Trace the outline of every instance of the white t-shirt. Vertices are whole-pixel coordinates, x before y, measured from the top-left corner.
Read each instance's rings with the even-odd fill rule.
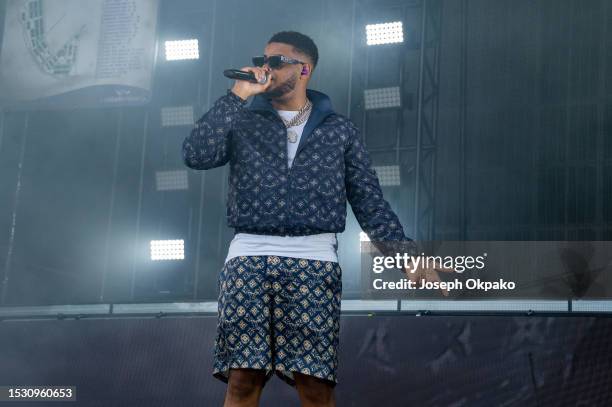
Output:
[[[336,233],[325,233],[303,236],[280,236],[237,233],[231,242],[225,262],[237,256],[271,255],[337,262],[337,242]],[[300,125],[291,127],[286,130],[296,131],[298,136],[295,143],[287,142],[287,148],[288,166],[291,167],[307,120]],[[287,122],[297,115],[298,111],[291,111],[278,110],[279,115]]]
[[[303,236],[285,236],[263,235],[243,233],[237,233],[231,242],[225,262],[236,256],[246,256],[271,255],[309,259],[316,260],[337,262],[337,241],[335,233],[325,233]]]
[[[289,168],[291,167],[296,154],[297,148],[300,142],[303,131],[307,120],[305,120],[302,124],[288,128],[287,131],[291,130],[297,133],[298,137],[295,143],[287,142],[287,150],[288,164]],[[286,121],[293,119],[297,115],[298,111],[277,110],[278,114]]]

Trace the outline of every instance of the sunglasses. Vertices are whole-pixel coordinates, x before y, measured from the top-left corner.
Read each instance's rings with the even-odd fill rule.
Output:
[[[263,55],[265,56],[256,56],[252,58],[254,66],[258,67],[262,67],[264,64],[268,63],[269,67],[273,69],[281,68],[285,64],[304,64],[304,62],[281,55],[273,55],[269,56]]]

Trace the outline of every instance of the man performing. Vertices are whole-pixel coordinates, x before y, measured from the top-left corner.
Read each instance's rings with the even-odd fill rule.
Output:
[[[224,406],[257,406],[264,385],[274,373],[296,388],[303,406],[334,406],[334,388],[337,378],[342,270],[338,262],[336,234],[344,231],[347,198],[361,227],[375,245],[391,244],[395,252],[414,252],[414,244],[405,235],[398,218],[384,198],[368,154],[360,140],[358,128],[347,118],[334,112],[328,95],[306,88],[318,61],[318,48],[308,36],[292,31],[284,31],[271,36],[262,56],[253,58],[254,67],[243,67],[243,71],[251,71],[262,84],[239,80],[199,120],[183,144],[183,159],[189,168],[204,170],[230,164],[227,210],[228,225],[236,230],[224,266],[219,276],[218,328],[215,342],[213,376],[228,383]],[[423,279],[439,281],[436,270],[422,268],[408,274],[411,280]],[[254,101],[246,108],[247,99],[252,96]]]

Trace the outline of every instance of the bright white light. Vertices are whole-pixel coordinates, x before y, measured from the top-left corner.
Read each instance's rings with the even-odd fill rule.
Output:
[[[188,39],[190,40],[166,41],[165,44],[165,50],[166,60],[170,61],[173,60],[180,60],[199,59],[199,48],[197,39]]]
[[[188,106],[184,106],[162,107],[161,112],[162,126],[166,127],[173,126],[192,126],[194,123],[194,115],[193,106],[189,105]]]
[[[184,240],[153,240],[150,242],[151,250],[151,260],[157,261],[158,260],[180,260],[184,259]]]
[[[188,189],[188,178],[186,170],[175,170],[171,171],[156,171],[156,183],[158,191],[179,190],[184,190]]]
[[[367,45],[374,45],[394,43],[399,43],[403,42],[403,30],[402,21],[394,22],[378,24],[372,24],[366,25],[367,41]]]
[[[362,231],[360,233],[360,240],[361,242],[365,242],[370,241],[370,239],[366,233]]]
[[[400,173],[398,165],[392,165],[390,166],[375,166],[374,169],[376,172],[381,186],[395,186],[400,185]]]
[[[364,91],[365,106],[366,110],[387,108],[400,107],[400,92],[399,87],[386,87],[388,88],[368,89]]]

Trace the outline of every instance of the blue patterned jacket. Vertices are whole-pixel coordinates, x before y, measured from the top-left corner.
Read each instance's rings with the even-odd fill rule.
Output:
[[[329,97],[323,93],[308,89],[307,96],[313,104],[312,111],[303,131],[292,167],[288,168],[286,128],[269,101],[257,94],[248,108],[245,101],[230,91],[215,102],[211,109],[198,120],[190,135],[183,141],[182,154],[185,164],[192,169],[204,170],[230,164],[229,185],[227,200],[227,214],[228,226],[233,227],[236,233],[243,232],[247,233],[296,236],[330,232],[335,233],[344,231],[348,200],[361,227],[376,246],[385,254],[401,250],[414,252],[414,245],[405,235],[398,218],[384,198],[368,154],[360,140],[358,128],[347,118],[334,112]]]

